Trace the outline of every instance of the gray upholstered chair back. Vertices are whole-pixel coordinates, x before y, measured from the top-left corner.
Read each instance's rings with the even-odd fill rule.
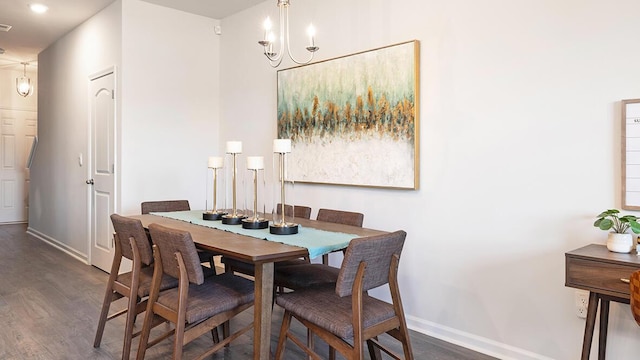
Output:
[[[133,261],[133,251],[132,251],[129,239],[133,237],[139,250],[141,261],[143,264],[148,265],[153,262],[153,255],[150,243],[143,226],[140,220],[124,217],[117,214],[112,214],[111,219],[115,233],[115,241],[118,241],[122,252],[123,256]]]
[[[364,216],[362,213],[353,212],[337,210],[327,209],[319,209],[316,220],[347,225],[353,226],[362,227]]]
[[[150,201],[141,203],[141,214],[147,214],[151,212],[161,212],[182,211],[186,211],[190,210],[190,206],[188,200],[167,200],[163,201]]]
[[[153,242],[158,248],[162,262],[163,273],[179,279],[179,273],[178,262],[175,253],[179,251],[185,264],[189,282],[200,285],[204,282],[204,275],[196,248],[189,232],[170,228],[155,224],[150,224],[149,227],[150,234]]]
[[[393,255],[400,257],[406,236],[406,231],[401,230],[391,233],[367,237],[358,238],[351,241],[346,251],[336,285],[336,293],[341,297],[347,296],[351,295],[353,285],[358,269],[360,263],[365,262],[366,266],[363,284],[363,292],[388,283],[389,279],[389,271]]]
[[[310,207],[297,205],[292,206],[292,205],[285,204],[285,216],[292,216],[306,219],[310,219],[312,209]],[[281,203],[278,203],[276,207],[277,214],[281,214],[282,210]]]

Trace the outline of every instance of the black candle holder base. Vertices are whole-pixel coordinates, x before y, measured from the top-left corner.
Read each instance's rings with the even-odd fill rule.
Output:
[[[264,229],[268,227],[269,225],[269,221],[265,219],[243,219],[242,222],[242,227],[245,229]]]
[[[245,217],[245,216],[239,214],[235,216],[231,215],[226,215],[222,216],[222,223],[228,225],[240,225]]]
[[[271,225],[270,228],[270,232],[271,234],[280,235],[288,235],[297,234],[298,232],[298,225],[296,224],[288,223],[290,224],[278,225]]]
[[[221,220],[224,214],[225,215],[228,213],[220,212],[204,212],[203,215],[203,220],[208,220],[212,221]]]

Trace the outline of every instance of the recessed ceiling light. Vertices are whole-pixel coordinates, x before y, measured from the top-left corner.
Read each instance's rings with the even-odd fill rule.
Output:
[[[29,5],[31,10],[36,13],[40,14],[45,13],[48,9],[47,5],[36,3]]]

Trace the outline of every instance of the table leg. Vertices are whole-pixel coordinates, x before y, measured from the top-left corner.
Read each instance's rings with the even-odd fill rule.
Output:
[[[583,341],[583,345],[581,359],[584,360],[589,360],[589,358],[591,347],[594,329],[599,297],[598,297],[597,293],[590,292],[589,297],[589,301]]]
[[[273,290],[273,285],[274,263],[263,263],[261,264],[255,264],[254,313],[254,359],[267,360],[270,358],[271,318],[272,312]]]
[[[606,345],[608,326],[608,321],[609,307],[610,303],[608,299],[604,298],[601,298],[600,303],[600,324],[599,337],[598,360],[605,360],[606,350]]]

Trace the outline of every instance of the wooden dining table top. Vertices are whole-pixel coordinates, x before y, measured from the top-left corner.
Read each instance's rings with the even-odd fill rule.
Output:
[[[190,232],[192,237],[198,248],[214,252],[247,262],[256,263],[283,261],[308,256],[307,248],[252,237],[198,225],[183,221],[150,214],[134,215],[128,217],[139,219],[145,228],[152,223]],[[371,236],[387,233],[383,231],[346,225],[299,218],[293,220],[301,226],[332,232],[339,232],[357,235],[359,237]]]

